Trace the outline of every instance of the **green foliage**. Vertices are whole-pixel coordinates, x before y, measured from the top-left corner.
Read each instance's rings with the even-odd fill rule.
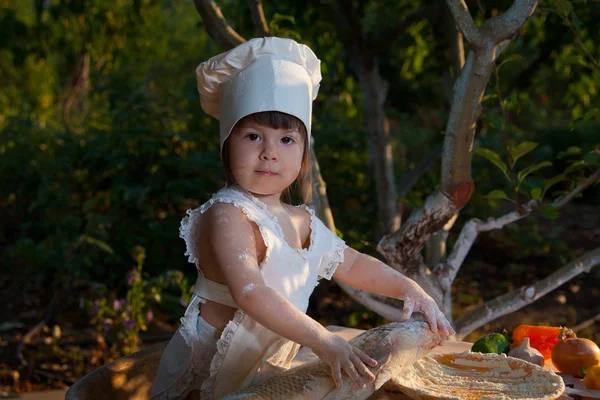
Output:
[[[514,167],[518,159],[523,156],[534,150],[538,145],[538,143],[529,141],[526,141],[514,146],[510,149],[510,158],[512,161],[512,167]]]
[[[105,283],[108,287],[117,288],[131,268],[129,261],[131,249],[141,245],[147,251],[142,282],[149,282],[171,268],[182,269],[191,280],[197,271],[184,260],[185,245],[176,233],[186,210],[198,206],[222,185],[217,122],[201,112],[193,72],[198,63],[222,51],[208,36],[193,3],[147,0],[0,2],[0,213],[0,261],[5,272],[43,286],[52,281],[76,277]],[[597,90],[600,74],[591,59],[599,57],[598,10],[591,4],[554,1],[551,10],[541,8],[515,38],[499,62],[501,91],[506,117],[498,110],[498,95],[486,94],[476,139],[481,143],[474,151],[473,174],[478,190],[462,216],[490,216],[499,202],[517,199],[511,180],[520,195],[549,203],[599,168],[598,135],[600,100]],[[313,135],[335,220],[347,243],[361,251],[375,254],[376,197],[373,167],[365,127],[367,100],[353,67],[355,53],[346,45],[346,32],[339,27],[333,3],[263,2],[272,33],[297,39],[311,46],[322,61],[323,81],[314,108]],[[377,59],[381,75],[390,84],[385,102],[397,180],[413,169],[441,141],[450,109],[441,77],[453,76],[443,20],[428,18],[412,26]],[[428,3],[366,1],[355,3],[368,45],[384,40],[398,22]],[[235,28],[248,39],[256,35],[246,3],[220,1],[224,14]],[[438,161],[403,200],[406,211],[419,206],[438,184],[440,174]],[[473,10],[477,24],[493,12],[483,4]],[[166,294],[161,305],[179,302],[179,295]],[[509,139],[508,154],[502,136],[504,127]],[[514,235],[527,239],[529,231],[521,230]],[[552,218],[556,211],[546,208],[541,211]],[[526,243],[540,247],[540,237]],[[352,322],[359,323],[362,317],[356,314]],[[145,310],[153,303],[146,299]],[[113,304],[105,303],[105,313]]]
[[[509,177],[507,164],[501,159],[500,155],[492,150],[485,148],[480,147],[475,149],[474,152],[479,155],[485,158],[491,162],[502,171],[507,180],[510,181],[510,177]]]
[[[126,275],[127,290],[124,298],[119,298],[115,289],[109,289],[104,285],[99,285],[94,289],[97,299],[88,301],[86,306],[91,316],[91,322],[109,345],[110,358],[115,358],[135,352],[139,349],[139,332],[147,330],[147,324],[154,319],[154,311],[162,300],[163,292],[170,287],[176,287],[181,294],[181,304],[187,304],[190,296],[190,285],[181,271],[169,271],[154,277],[150,277],[143,273],[143,264],[146,257],[145,249],[137,245],[133,250],[132,256],[136,262],[136,267],[130,270]]]
[[[497,189],[492,191],[485,196],[483,197],[492,200],[496,200],[501,199],[506,200],[513,201],[512,199],[508,197],[506,193],[502,190]]]

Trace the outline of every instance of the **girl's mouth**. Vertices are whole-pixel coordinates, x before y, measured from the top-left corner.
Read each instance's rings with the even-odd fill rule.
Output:
[[[264,176],[274,176],[279,174],[269,171],[255,171],[258,173]]]

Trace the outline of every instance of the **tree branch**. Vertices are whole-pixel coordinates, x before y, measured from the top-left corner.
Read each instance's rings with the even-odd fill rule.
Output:
[[[321,174],[319,165],[314,148],[314,138],[312,138],[310,142],[310,148],[312,164],[311,171],[313,184],[311,200],[308,205],[315,210],[317,215],[332,232],[336,232],[336,228],[327,195],[326,190],[326,184]]]
[[[480,31],[476,26],[474,22],[467,6],[464,0],[446,0],[449,8],[460,30],[472,47],[483,47],[483,38]]]
[[[443,15],[447,16],[445,23],[449,38],[451,51],[451,59],[453,71],[453,75],[454,81],[460,74],[465,62],[465,57],[463,41],[463,35],[451,15],[451,12],[447,6]]]
[[[443,3],[444,10],[443,15],[444,30],[443,31],[448,40],[450,48],[450,58],[449,60],[452,66],[452,70],[446,70],[441,78],[442,85],[445,99],[448,104],[451,105],[453,97],[453,86],[456,79],[457,79],[461,72],[465,62],[465,55],[463,39],[463,35],[456,23],[448,6],[444,0],[438,0]]]
[[[473,219],[465,223],[461,232],[445,265],[436,266],[436,270],[443,270],[444,279],[447,284],[451,284],[454,280],[458,271],[463,263],[479,233],[500,229],[509,224],[517,221],[528,216],[534,210],[542,206],[539,201],[534,199],[529,201],[522,209],[522,214],[515,210],[498,218],[491,218],[484,222],[477,219]],[[552,206],[557,209],[561,208],[591,185],[600,180],[600,169],[582,182],[565,196],[560,197],[553,202]]]
[[[197,10],[201,16],[210,37],[221,47],[225,50],[229,50],[246,41],[243,37],[238,34],[226,21],[219,7],[214,0],[193,0]]]
[[[501,295],[477,308],[466,313],[458,319],[456,324],[457,338],[459,340],[469,333],[480,327],[488,322],[507,314],[516,311],[540,298],[583,272],[590,272],[592,268],[600,263],[600,248],[596,248],[561,268],[540,281],[533,285],[524,286],[517,290]]]
[[[588,327],[594,325],[595,321],[600,321],[600,314],[597,314],[597,315],[571,328],[571,330],[577,333],[583,330]]]
[[[437,265],[447,258],[447,252],[446,245],[449,232],[458,218],[458,214],[455,214],[443,227],[443,228],[431,235],[431,236],[426,243],[425,248],[425,261],[426,265],[436,266]]]
[[[490,19],[483,24],[481,31],[485,32],[486,36],[493,40],[495,44],[512,39],[517,34],[519,30],[535,10],[539,0],[515,0],[509,9],[504,13],[496,17]]]
[[[253,20],[260,37],[272,36],[269,33],[269,29],[264,13],[262,5],[262,0],[248,0],[248,4],[250,8],[252,15]]]
[[[403,301],[378,295],[373,293],[360,290],[346,284],[336,279],[334,279],[337,284],[352,298],[371,310],[383,317],[391,321],[401,321],[402,315]]]
[[[560,197],[553,202],[553,206],[558,209],[562,207],[569,202],[574,198],[580,193],[596,182],[600,181],[600,170],[598,170],[584,181],[582,181],[579,185],[566,195]]]
[[[407,29],[417,22],[418,22],[426,18],[433,20],[441,11],[441,6],[426,6],[410,14],[403,20],[398,22],[396,25],[384,38],[377,41],[369,42],[366,47],[366,51],[369,56],[374,56],[386,52],[396,39],[405,33]]]
[[[339,0],[339,3],[350,29],[349,36],[350,34],[352,46],[355,46],[361,58],[361,62],[363,68],[365,68],[363,55],[365,55],[365,46],[361,23],[354,7],[352,0]]]
[[[415,268],[419,268],[423,265],[420,252],[426,242],[432,234],[442,228],[446,223],[457,211],[453,201],[439,190],[427,197],[424,204],[421,208],[414,210],[401,229],[391,234],[384,236],[377,245],[377,249],[386,259],[391,266],[404,273],[401,269],[407,270],[412,268],[411,274],[416,273]]]

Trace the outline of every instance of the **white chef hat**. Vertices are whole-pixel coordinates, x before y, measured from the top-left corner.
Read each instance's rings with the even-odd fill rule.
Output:
[[[295,116],[303,122],[310,136],[311,126],[312,102],[317,95],[321,78],[320,61],[309,47],[289,39],[273,37],[252,39],[199,65],[196,70],[197,85],[203,110],[220,121],[220,140],[221,148],[237,122],[244,117],[254,113],[268,111],[277,111]]]

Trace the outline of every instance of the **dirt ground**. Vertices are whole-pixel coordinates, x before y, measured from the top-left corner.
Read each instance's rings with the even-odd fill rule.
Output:
[[[4,307],[0,308],[0,398],[15,393],[67,388],[80,377],[111,360],[106,354],[106,344],[89,323],[89,319],[82,307],[86,294],[86,284],[74,285],[68,297],[59,299],[63,307],[54,317],[42,324],[54,294],[34,289],[31,283],[2,280],[0,284]],[[515,232],[506,229],[481,235],[459,273],[453,289],[454,317],[501,294],[544,277],[569,261],[597,247],[600,242],[600,210],[595,206],[571,206],[562,211],[559,219],[551,221],[535,217],[538,228],[530,240],[525,234],[525,243],[515,242]],[[583,274],[525,308],[500,318],[474,331],[464,340],[474,340],[488,332],[510,331],[519,324],[579,326],[578,335],[600,342],[600,268],[596,267],[588,274]],[[368,329],[386,321],[369,313],[366,309],[354,303],[334,283],[322,282],[312,296],[308,314],[325,325],[340,325]],[[177,327],[173,324],[166,324],[159,315],[141,337],[143,347],[168,339]],[[19,351],[19,346],[25,335],[40,323],[39,332]],[[518,229],[528,230],[526,224]]]

